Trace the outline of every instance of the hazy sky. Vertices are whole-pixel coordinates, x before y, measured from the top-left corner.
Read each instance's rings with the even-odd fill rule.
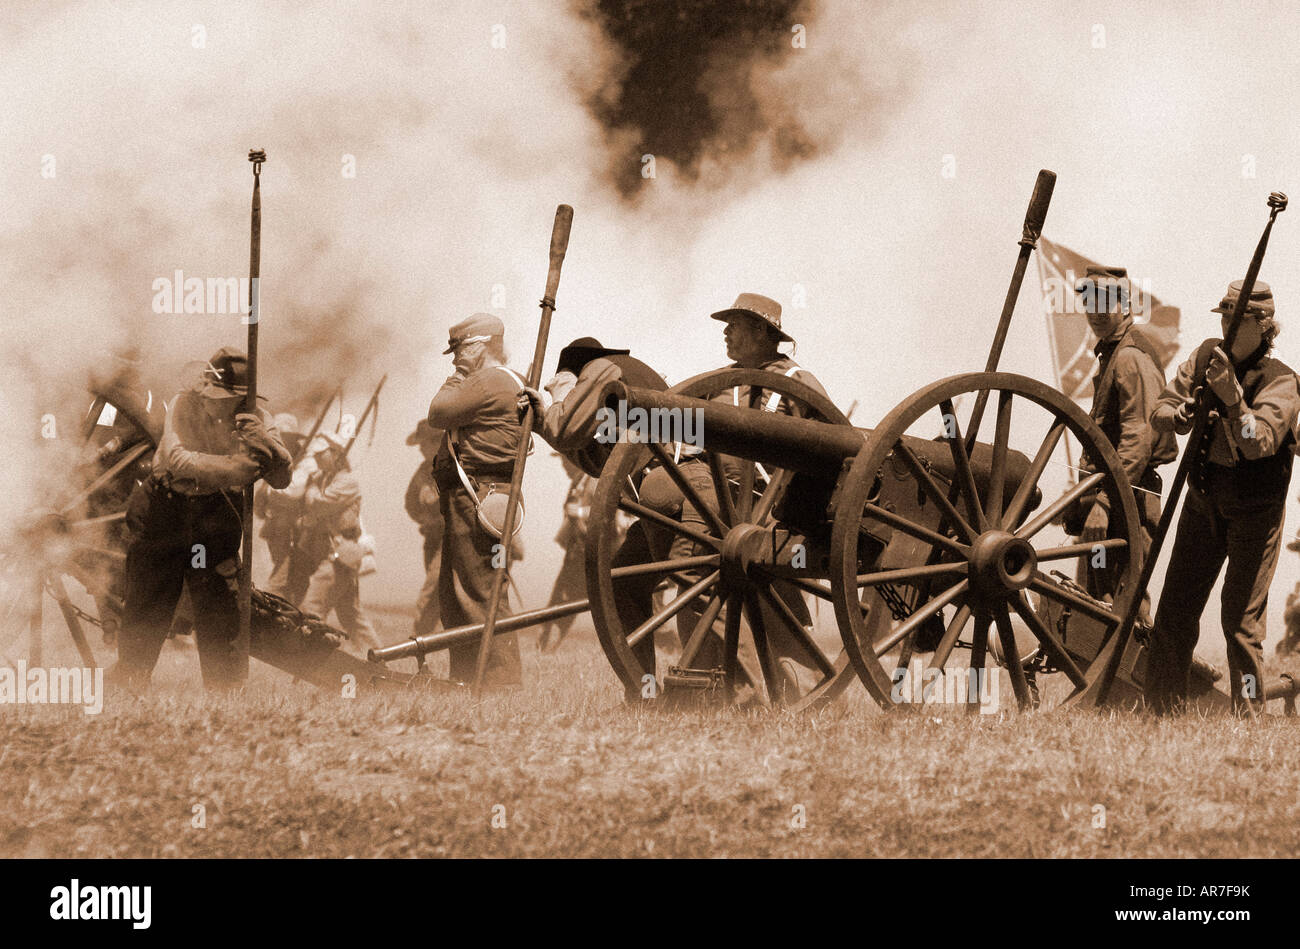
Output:
[[[1060,175],[1044,234],[1089,256],[1126,267],[1183,312],[1186,344],[1215,330],[1209,308],[1244,270],[1265,219],[1268,191],[1296,189],[1298,9],[1286,4],[793,3],[762,41],[723,35],[709,50],[698,86],[718,123],[750,123],[741,148],[707,148],[689,177],[657,154],[654,177],[622,194],[610,172],[656,146],[598,121],[596,103],[615,101],[628,74],[628,56],[575,4],[553,0],[415,4],[222,3],[6,3],[0,17],[0,158],[5,174],[0,232],[6,304],[5,438],[29,440],[38,382],[76,378],[113,342],[131,338],[172,368],[244,337],[236,316],[152,313],[152,281],[178,271],[201,277],[247,273],[249,147],[264,147],[262,387],[276,403],[309,415],[304,396],[345,379],[353,413],[382,372],[391,372],[374,448],[360,452],[367,520],[380,538],[383,572],[368,597],[411,600],[419,579],[418,538],[401,511],[401,494],[419,456],[401,443],[451,366],[441,354],[448,326],[476,309],[502,315],[518,369],[531,353],[555,204],[576,208],[546,368],[565,341],[587,333],[632,349],[674,381],[724,363],[720,326],[706,318],[745,289],[780,299],[798,355],[842,405],[861,399],[856,422],[870,424],[921,383],[982,366],[1014,260],[1025,208],[1038,168]],[[548,585],[559,505],[558,465],[540,452],[530,467],[527,589]],[[1297,227],[1283,215],[1261,276],[1276,288],[1281,357],[1300,364],[1300,329],[1287,316],[1300,294]],[[1047,380],[1050,370],[1035,268],[1030,268],[1003,367]],[[1288,556],[1271,612],[1276,615],[1296,573]],[[21,456],[14,455],[15,499],[23,498]],[[788,47],[798,23],[807,45]]]

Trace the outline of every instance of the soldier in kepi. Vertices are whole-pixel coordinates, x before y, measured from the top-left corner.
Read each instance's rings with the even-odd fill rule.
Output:
[[[406,441],[407,445],[419,446],[421,461],[409,482],[405,497],[405,509],[408,515],[418,526],[423,542],[422,546],[425,580],[417,598],[414,631],[417,636],[435,632],[441,627],[438,587],[444,531],[444,520],[440,509],[439,492],[433,475],[433,463],[444,436],[442,431],[432,427],[422,418]]]
[[[1219,338],[1204,341],[1159,398],[1151,423],[1157,432],[1188,432],[1193,422],[1193,389],[1203,377],[1213,411],[1208,454],[1193,467],[1152,632],[1146,688],[1147,702],[1161,715],[1184,709],[1189,691],[1189,676],[1202,613],[1226,558],[1227,568],[1222,590],[1221,617],[1226,642],[1233,707],[1240,714],[1257,712],[1263,708],[1262,660],[1268,592],[1282,539],[1285,504],[1289,488],[1300,393],[1294,371],[1270,354],[1279,329],[1270,288],[1256,281],[1230,355],[1223,352]],[[1222,314],[1225,335],[1244,282],[1235,280],[1215,311]]]
[[[1095,348],[1098,364],[1090,415],[1116,451],[1134,492],[1145,549],[1135,554],[1144,558],[1160,516],[1162,481],[1157,468],[1177,458],[1177,445],[1172,430],[1153,430],[1149,420],[1166,385],[1158,353],[1148,338],[1133,326],[1129,280],[1125,268],[1090,266],[1077,286],[1090,328],[1098,340]],[[1066,518],[1066,531],[1089,543],[1119,536],[1119,524],[1111,522],[1112,500],[1103,489],[1081,500]],[[1089,557],[1086,567],[1086,590],[1095,598],[1113,601],[1119,574],[1115,564],[1095,564]],[[1149,597],[1144,599],[1140,618],[1145,627],[1150,628]],[[1095,470],[1096,460],[1085,456],[1080,466],[1088,472]]]
[[[306,479],[302,500],[303,510],[297,546],[306,563],[314,564],[301,609],[326,621],[332,609],[354,645],[365,651],[381,645],[360,603],[359,578],[370,571],[371,550],[361,524],[361,493],[359,484],[347,461],[348,440],[335,431],[318,435],[308,447],[308,454],[315,460],[316,471]]]
[[[525,381],[506,366],[503,322],[493,315],[478,313],[452,327],[445,355],[452,354],[455,370],[431,401],[428,418],[431,427],[448,431],[433,465],[445,529],[438,587],[442,621],[446,627],[484,623],[495,572],[505,564],[503,541],[479,521],[480,504],[491,495],[507,496],[522,432],[518,400]],[[494,636],[484,684],[503,686],[522,684],[521,665],[517,634],[512,632]],[[451,680],[466,683],[474,678],[479,646],[477,641],[449,649]],[[502,596],[499,616],[507,615],[506,597]]]
[[[126,564],[126,594],[118,660],[111,677],[132,690],[141,690],[147,685],[185,584],[193,601],[200,665],[205,686],[221,691],[240,687],[248,675],[248,643],[240,640],[236,588],[241,536],[242,489],[261,477],[277,488],[289,484],[290,458],[269,414],[260,408],[256,414],[242,412],[247,390],[247,358],[241,351],[227,347],[212,356],[201,382],[179,393],[167,407],[163,433],[153,460],[152,475],[133,491],[126,518],[131,535]]]

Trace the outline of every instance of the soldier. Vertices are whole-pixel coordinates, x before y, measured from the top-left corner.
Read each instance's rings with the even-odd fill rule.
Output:
[[[781,328],[781,307],[776,301],[758,294],[740,293],[732,307],[713,313],[711,318],[725,323],[724,338],[728,357],[734,361],[726,368],[758,369],[787,376],[825,395],[825,390],[812,374],[778,349],[781,343],[795,340]],[[787,631],[784,621],[774,616],[763,604],[769,641],[792,695],[804,692],[821,676],[812,655]],[[641,503],[706,533],[708,526],[704,514],[696,510],[664,470],[655,469],[646,476],[641,492]],[[706,504],[717,509],[711,473],[701,451],[683,447],[680,471]],[[672,558],[686,557],[703,552],[689,538],[675,534],[667,539],[665,529],[647,525],[653,551],[659,556],[665,548]],[[811,625],[811,617],[798,589],[778,583],[774,587],[806,629]],[[706,669],[722,665],[723,643],[720,633],[709,638],[695,660]],[[693,604],[679,614],[678,633],[684,648],[700,612]],[[779,393],[770,393],[752,407],[768,411],[787,413],[791,410]],[[750,406],[750,387],[740,386],[715,398],[739,406]],[[739,473],[732,458],[727,472],[732,482],[740,482]]]
[[[668,388],[666,381],[652,368],[625,349],[609,349],[590,336],[573,340],[558,356],[556,375],[545,385],[553,400],[547,409],[538,391],[526,388],[523,393],[532,402],[538,421],[538,431],[567,461],[593,479],[598,477],[614,446],[597,439],[599,399],[607,382],[621,380],[631,386],[661,391]],[[615,582],[617,608],[625,625],[632,630],[652,614],[653,594],[660,578],[650,575],[621,578]],[[629,525],[613,562],[614,567],[646,562],[652,558],[646,528],[639,520]],[[654,671],[654,637],[646,637],[633,649],[643,668]],[[629,689],[628,698],[636,698],[640,691]]]
[[[258,484],[254,496],[254,513],[263,520],[260,535],[266,543],[271,567],[266,586],[267,591],[296,603],[305,590],[291,591],[290,586],[290,571],[295,534],[302,511],[302,492],[305,488],[306,470],[300,465],[295,467],[293,478],[301,482],[295,486],[294,479],[286,490],[274,489],[264,482]],[[302,436],[297,431],[297,418],[288,412],[275,415],[275,425],[292,457],[297,458],[300,454]]]
[[[303,497],[302,527],[296,543],[306,563],[315,564],[302,605],[303,611],[327,619],[332,608],[337,615],[341,626],[353,642],[364,649],[377,648],[381,645],[360,604],[359,579],[364,570],[367,551],[360,519],[361,495],[358,481],[351,471],[346,457],[347,439],[334,431],[318,436],[307,450],[316,460],[317,471],[307,479]]]
[[[417,599],[414,631],[417,636],[433,632],[441,627],[438,588],[444,530],[444,522],[440,508],[439,493],[433,474],[433,463],[444,436],[442,431],[431,427],[423,418],[406,440],[407,445],[418,446],[423,458],[410,480],[405,496],[405,511],[418,526],[423,540],[423,557],[425,580]]]
[[[515,455],[522,435],[518,400],[525,381],[505,366],[504,324],[491,314],[476,313],[451,328],[445,355],[453,353],[455,372],[446,380],[430,404],[428,423],[447,432],[433,464],[445,530],[438,590],[443,624],[451,626],[484,623],[496,567],[503,563],[501,541],[479,522],[479,504],[490,492],[506,494],[513,475]],[[485,681],[494,685],[519,685],[522,681],[517,633],[511,632],[494,636]],[[475,675],[479,643],[470,643],[449,649],[451,680],[466,683]],[[507,612],[503,596],[501,616]]]
[[[1145,548],[1135,554],[1141,558],[1150,547],[1152,532],[1160,518],[1162,481],[1156,468],[1177,458],[1177,445],[1172,430],[1153,431],[1149,421],[1165,384],[1158,353],[1145,335],[1133,327],[1129,282],[1125,268],[1090,266],[1075,289],[1082,297],[1089,325],[1098,341],[1094,350],[1099,360],[1090,415],[1116,450],[1135,494]],[[1119,535],[1110,518],[1111,500],[1103,489],[1079,503],[1065,528],[1085,542],[1094,542]],[[1094,567],[1090,558],[1086,568],[1086,588],[1092,596],[1113,601],[1118,574],[1114,568]],[[1144,626],[1150,627],[1149,598],[1144,600],[1141,616]],[[1089,471],[1095,470],[1095,460],[1084,456],[1080,466]]]
[[[1292,369],[1269,355],[1278,331],[1272,294],[1266,283],[1255,283],[1229,358],[1217,338],[1204,341],[1160,396],[1151,424],[1159,432],[1190,430],[1194,411],[1194,386],[1203,378],[1213,411],[1208,452],[1193,469],[1159,603],[1148,662],[1147,701],[1162,715],[1181,710],[1187,699],[1191,664],[1202,612],[1226,558],[1221,611],[1234,709],[1240,714],[1262,710],[1262,658],[1268,589],[1276,567],[1292,465],[1293,431],[1300,408],[1300,392]],[[1243,284],[1235,280],[1214,312],[1222,313],[1225,336]]]
[[[258,414],[240,412],[247,392],[247,359],[241,351],[227,347],[214,354],[200,383],[179,393],[166,409],[163,434],[154,457],[152,475],[133,492],[126,519],[132,535],[126,562],[126,595],[118,661],[112,677],[136,691],[148,684],[184,584],[194,603],[200,664],[205,685],[216,690],[242,686],[248,670],[248,642],[240,642],[236,582],[241,535],[241,489],[260,477],[277,487],[288,485],[291,459],[269,415],[259,408]]]

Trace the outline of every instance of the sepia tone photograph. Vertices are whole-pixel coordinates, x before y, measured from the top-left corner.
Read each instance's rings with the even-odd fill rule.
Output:
[[[1186,859],[1174,877],[1121,863],[1089,911],[1106,920],[1251,921],[1250,872],[1197,871],[1197,860],[1290,857],[1300,846],[1296,701],[1300,668],[1300,514],[1291,478],[1300,432],[1300,255],[1286,193],[1296,191],[1299,10],[1285,4],[824,0],[467,0],[361,3],[17,1],[0,11],[4,178],[0,566],[0,853],[12,878],[31,860],[76,862],[26,914],[149,928],[149,888],[119,886],[140,857],[190,866],[217,858],[1022,858],[1027,882],[1069,860]]]

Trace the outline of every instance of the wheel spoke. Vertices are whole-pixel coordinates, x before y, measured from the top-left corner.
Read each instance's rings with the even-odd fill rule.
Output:
[[[932,657],[928,668],[942,671],[963,630],[971,618],[972,610],[970,606],[964,603],[958,607],[953,619],[949,624]]]
[[[976,533],[971,525],[952,503],[947,492],[936,483],[928,471],[915,455],[901,440],[895,446],[893,450],[909,469],[913,476],[943,513],[949,523],[954,524],[961,533],[967,543],[973,543]]]
[[[671,560],[655,561],[642,564],[634,564],[610,569],[609,574],[612,579],[661,573],[667,574],[702,566],[718,566],[720,562],[720,554],[707,554]]]
[[[834,598],[830,586],[801,578],[780,575],[763,569],[756,565],[756,569],[767,579],[778,578],[784,582],[790,584],[823,600],[834,603]]]
[[[788,628],[791,635],[809,654],[824,676],[828,677],[834,674],[834,665],[816,644],[803,626],[799,622],[788,605],[781,596],[773,592],[765,585],[759,584],[756,588],[760,596]]]
[[[855,582],[859,588],[889,583],[901,583],[910,581],[957,574],[965,574],[969,568],[965,562],[955,563],[950,562],[893,569],[858,575]]]
[[[1044,549],[1035,553],[1039,562],[1069,559],[1092,555],[1099,550],[1126,550],[1129,542],[1124,538],[1112,538],[1089,543],[1080,543]]]
[[[69,522],[65,525],[68,530],[77,530],[93,528],[124,520],[127,512],[123,511],[105,515]]]
[[[741,618],[740,597],[736,594],[732,594],[727,598],[724,632],[723,667],[724,695],[728,704],[734,699],[737,671],[739,664],[738,653],[740,622]]]
[[[751,518],[751,522],[761,525],[784,496],[794,473],[787,469],[780,469],[768,484],[753,511]]]
[[[751,513],[754,503],[754,491],[756,476],[755,466],[753,462],[746,460],[743,462],[738,494],[737,515],[740,522],[752,522]]]
[[[689,603],[714,584],[720,576],[720,571],[714,571],[683,591],[666,606],[637,627],[628,637],[628,646],[634,647],[682,610]]]
[[[964,579],[919,607],[886,637],[878,643],[872,644],[874,654],[878,657],[884,654],[928,619],[938,613],[946,606],[965,593],[969,586],[969,581]]]
[[[1015,536],[1028,540],[1055,520],[1068,507],[1091,490],[1106,477],[1105,472],[1098,472],[1090,475],[1082,480],[1045,509],[1037,514],[1033,519],[1015,532]]]
[[[990,467],[990,478],[987,502],[987,516],[990,524],[999,524],[1001,519],[1004,497],[1006,464],[1008,453],[1012,404],[1012,392],[1002,389],[999,393],[999,400],[995,425],[995,434]]]
[[[1045,596],[1069,606],[1084,614],[1100,621],[1109,626],[1118,626],[1122,618],[1113,612],[1087,599],[1077,596],[1055,583],[1039,572],[1031,581],[1030,587]]]
[[[749,624],[767,694],[769,705],[775,706],[782,698],[779,680],[779,672],[776,666],[764,621],[756,599],[751,591],[743,597],[743,610]]]
[[[1031,707],[1032,702],[1025,673],[1008,612],[1004,605],[1000,605],[994,614],[1005,659],[1005,663],[1009,673],[1018,705],[1022,710]]]
[[[722,543],[721,539],[703,533],[685,525],[675,519],[662,514],[636,502],[620,499],[618,504],[619,508],[629,513],[650,521],[693,540],[697,543],[719,549]]]
[[[1002,518],[1001,526],[1005,530],[1012,530],[1024,515],[1038,482],[1067,427],[1065,422],[1057,422],[1049,431],[1031,463],[1023,480]]]
[[[944,548],[964,558],[969,556],[970,548],[947,537],[911,521],[874,503],[866,503],[863,508],[864,515],[872,517],[916,538]]]
[[[1047,627],[1033,609],[1026,598],[1021,594],[1010,601],[1012,606],[1042,645],[1052,662],[1064,671],[1076,687],[1083,689],[1086,685],[1086,676],[1068,653],[1063,644]]]
[[[716,593],[698,618],[695,626],[679,658],[679,665],[683,667],[690,667],[706,640],[712,633],[712,627],[717,618],[723,604],[723,598],[721,593]]]
[[[720,503],[722,520],[729,526],[735,525],[737,521],[736,505],[732,485],[727,475],[719,454],[712,452],[706,452],[705,456],[713,478],[715,491]]]
[[[977,488],[970,465],[969,455],[961,435],[961,429],[951,400],[944,400],[939,404],[944,420],[944,437],[948,444],[955,468],[955,480],[966,500],[966,504],[971,523],[981,532],[987,529],[984,514],[981,506]]]
[[[980,707],[981,680],[986,674],[984,669],[987,650],[988,634],[990,626],[990,617],[986,612],[980,611],[975,613],[975,621],[969,670],[974,670],[975,689],[971,690],[968,684],[967,701],[967,713],[977,712]],[[995,669],[992,674],[997,674]]]
[[[114,464],[95,479],[74,498],[62,507],[59,513],[65,517],[130,465],[152,448],[147,442],[142,442],[129,450]]]
[[[683,493],[686,503],[690,503],[708,522],[712,529],[721,535],[725,534],[728,528],[713,507],[707,504],[696,489],[682,473],[680,469],[661,444],[650,442],[648,446],[653,454],[658,458],[672,480]]]

